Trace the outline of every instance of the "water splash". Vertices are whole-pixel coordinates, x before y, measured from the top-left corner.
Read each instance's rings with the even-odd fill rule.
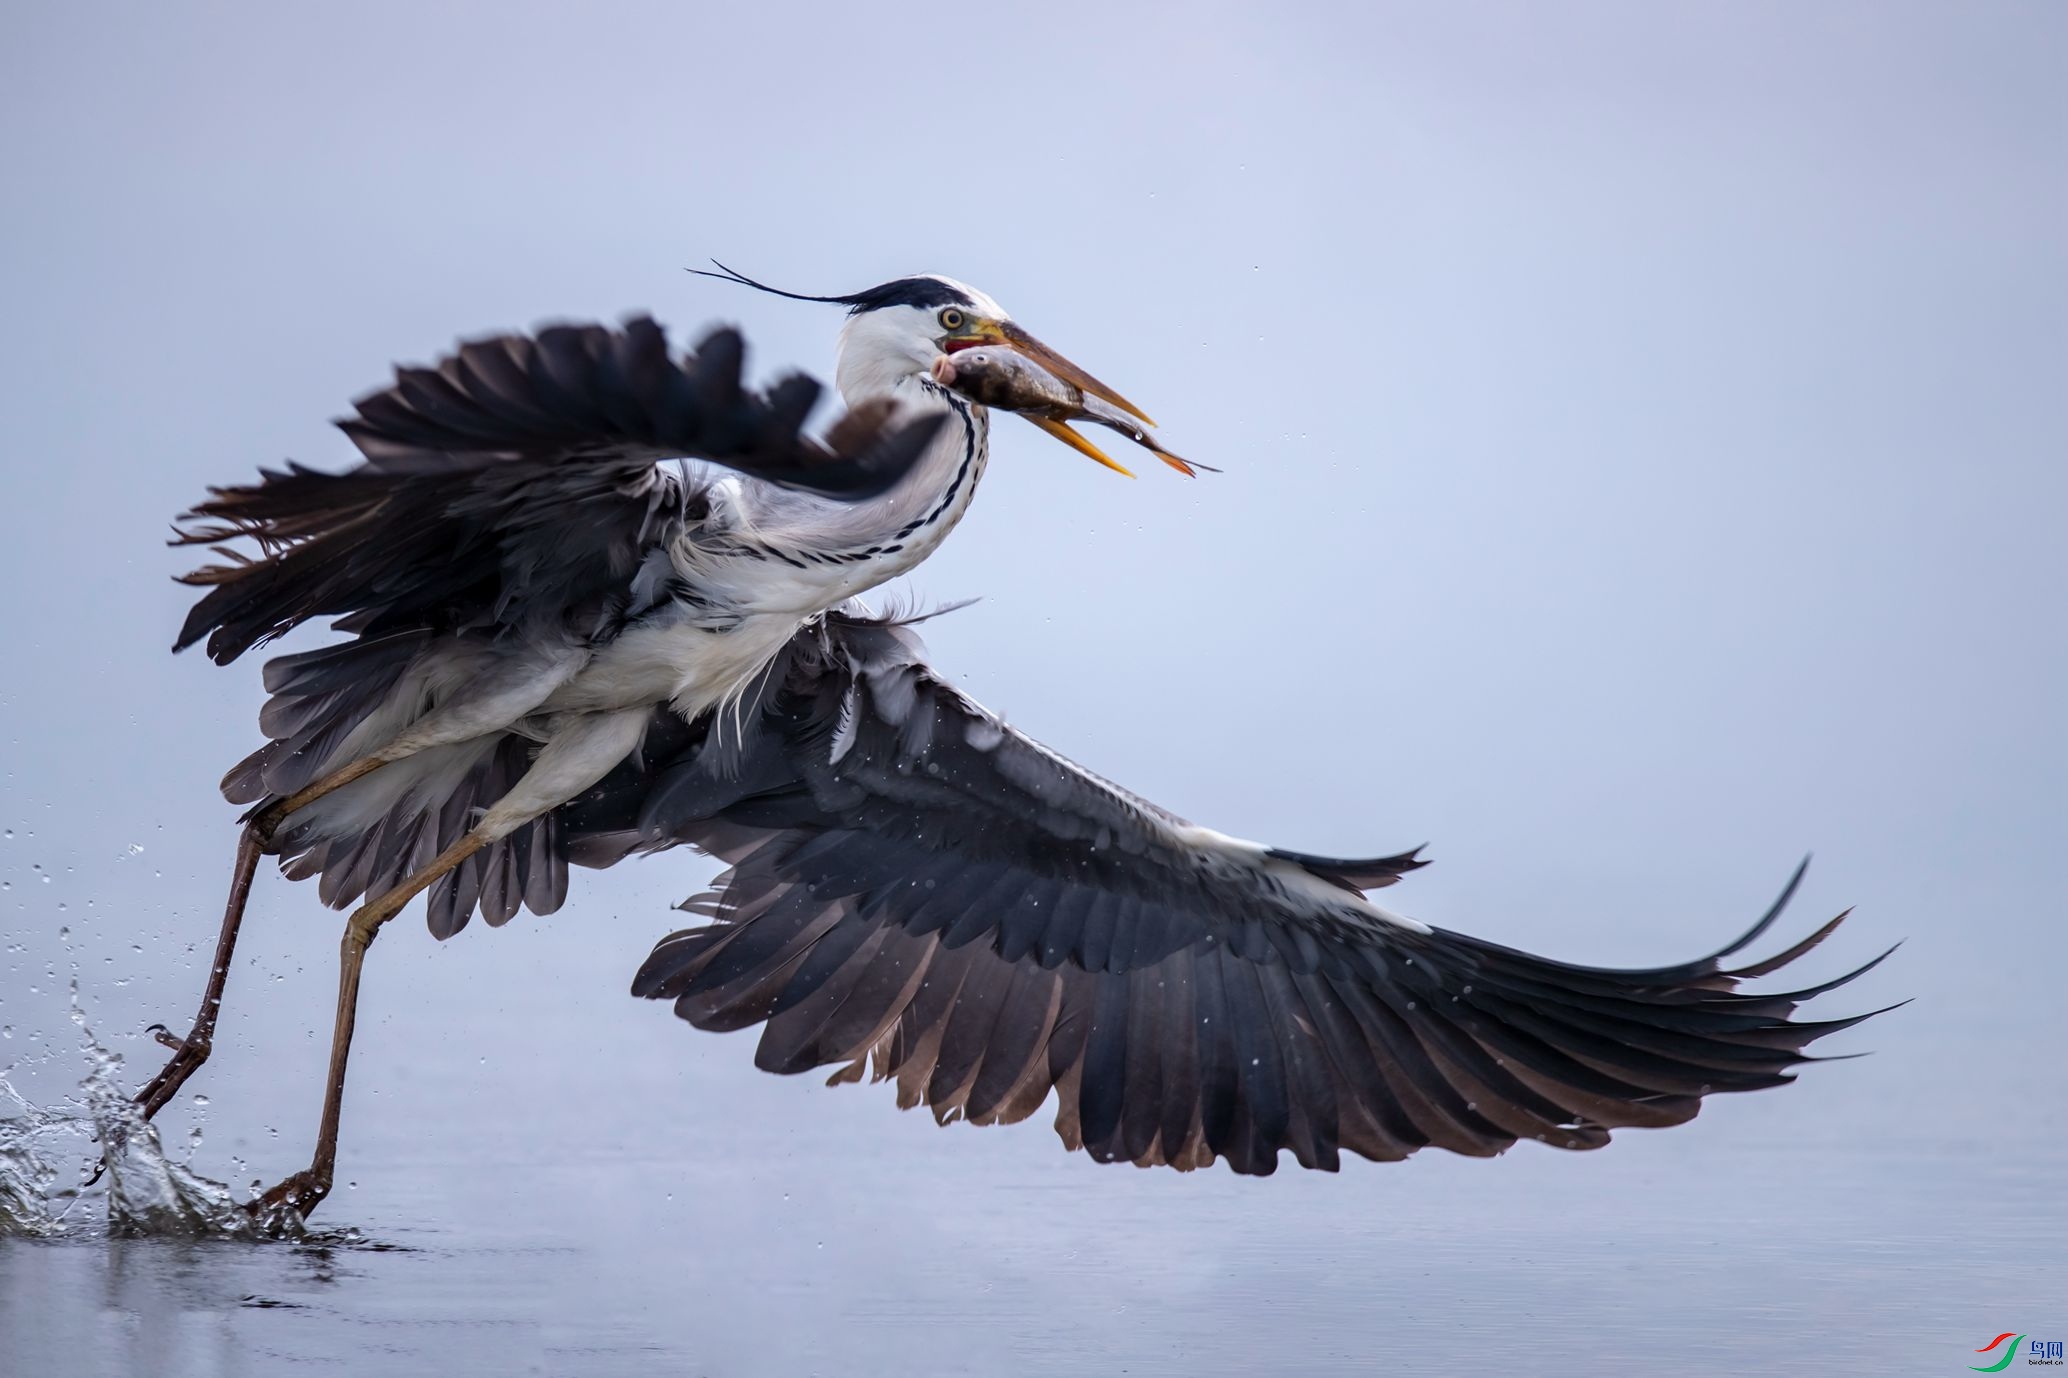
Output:
[[[193,1238],[299,1239],[308,1233],[298,1213],[282,1209],[261,1220],[222,1183],[205,1177],[166,1152],[156,1128],[144,1118],[121,1082],[122,1057],[99,1044],[78,1005],[75,983],[71,1016],[90,1067],[77,1092],[54,1107],[39,1107],[20,1094],[0,1068],[0,1115],[11,1106],[15,1113],[0,1117],[0,1237],[58,1237],[98,1230],[112,1237],[173,1236]],[[61,1185],[69,1162],[77,1174],[70,1185]],[[102,1161],[106,1169],[95,1182],[94,1166]],[[100,1211],[80,1207],[98,1201]]]
[[[0,1119],[0,1236],[44,1236],[61,1232],[61,1214],[52,1210],[53,1192],[59,1173],[51,1158],[38,1151],[39,1141],[63,1117],[32,1107],[1,1077],[0,1094],[18,1106],[22,1113]]]

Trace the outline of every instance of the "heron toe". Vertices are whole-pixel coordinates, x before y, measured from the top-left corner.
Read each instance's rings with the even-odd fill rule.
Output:
[[[256,1221],[267,1230],[276,1230],[307,1217],[329,1194],[332,1184],[330,1173],[311,1170],[296,1173],[283,1180],[245,1208]],[[291,1223],[285,1214],[291,1210],[297,1219]]]

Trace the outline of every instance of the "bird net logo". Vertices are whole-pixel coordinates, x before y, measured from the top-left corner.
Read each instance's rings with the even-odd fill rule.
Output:
[[[1976,1354],[1992,1354],[2003,1346],[2001,1356],[1986,1365],[1970,1365],[1970,1370],[1981,1373],[2000,1373],[2010,1368],[2018,1356],[2021,1344],[2027,1341],[2027,1335],[2005,1332],[1976,1350]],[[2063,1366],[2064,1343],[2060,1340],[2032,1340],[2025,1345],[2026,1366]]]

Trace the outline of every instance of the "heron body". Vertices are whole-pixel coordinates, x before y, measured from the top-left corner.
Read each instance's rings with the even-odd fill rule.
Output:
[[[337,1024],[315,1160],[264,1200],[305,1212],[329,1191],[363,955],[377,930],[421,892],[436,935],[561,905],[569,869],[687,845],[729,863],[715,889],[683,905],[709,921],[661,940],[633,985],[701,1029],[761,1027],[760,1066],[895,1079],[900,1103],[979,1123],[1019,1120],[1053,1099],[1063,1140],[1102,1159],[1270,1174],[1283,1154],[1331,1170],[1345,1151],[1385,1161],[1432,1145],[1484,1156],[1527,1138],[1575,1150],[1602,1146],[1615,1128],[1685,1122],[1708,1094],[1782,1085],[1814,1039],[1864,1019],[1795,1020],[1797,1005],[1871,969],[1779,995],[1738,989],[1815,949],[1840,919],[1764,962],[1724,966],[1778,918],[1781,902],[1738,941],[1696,961],[1629,971],[1562,964],[1422,923],[1367,897],[1425,864],[1414,852],[1335,858],[1244,841],[1162,810],[1014,730],[934,671],[909,626],[869,616],[853,599],[926,559],[968,511],[989,459],[990,399],[1109,467],[1120,468],[1066,423],[1079,417],[1121,432],[1184,474],[1197,468],[1148,438],[1140,409],[1031,336],[975,288],[929,275],[825,300],[848,307],[835,378],[849,412],[820,443],[800,433],[818,386],[793,377],[760,394],[741,387],[739,336],[720,330],[678,362],[650,320],[473,341],[433,369],[404,369],[342,424],[367,461],[340,475],[295,468],[214,495],[189,515],[182,541],[256,540],[260,552],[188,576],[208,588],[180,635],[220,661],[326,615],[348,639],[267,663],[266,745],[225,777],[228,797],[253,806],[195,1030],[138,1099],[153,1114],[204,1059],[254,867],[266,850],[351,916],[343,938]]]
[[[692,719],[737,698],[806,621],[902,573],[931,554],[967,511],[987,460],[989,424],[983,409],[918,380],[889,394],[902,418],[940,415],[945,422],[902,480],[876,500],[848,504],[728,477],[712,483],[700,495],[705,516],[646,552],[622,611],[600,628],[560,627],[549,637],[486,643],[465,633],[429,643],[356,733],[314,767],[317,777],[367,754],[395,757],[392,776],[360,779],[284,818],[280,840],[297,851],[320,854],[389,823],[410,794],[440,808],[460,791],[503,733],[540,748],[530,767],[508,793],[488,804],[480,825],[492,845],[588,788],[639,746],[655,704]],[[838,525],[843,544],[814,551],[810,533]],[[381,888],[378,874],[361,891],[332,893],[346,899]],[[850,392],[850,407],[875,400]]]
[[[851,415],[880,412],[906,427],[930,427],[900,476],[862,500],[635,454],[614,495],[630,504],[589,537],[619,578],[580,598],[543,584],[521,604],[430,621],[417,608],[406,649],[379,637],[355,647],[275,661],[267,674],[275,694],[262,723],[288,729],[230,773],[225,786],[232,800],[274,807],[271,833],[292,877],[319,876],[324,900],[337,905],[388,891],[456,839],[453,821],[477,812],[481,852],[438,881],[430,902],[434,932],[456,932],[485,891],[491,921],[507,920],[520,904],[549,913],[565,899],[565,871],[542,819],[637,749],[655,704],[692,719],[736,699],[805,622],[912,568],[937,548],[968,510],[989,459],[987,410],[937,384],[928,373],[944,334],[944,309],[976,322],[1010,319],[989,296],[946,278],[919,278],[856,307],[841,335],[836,380]],[[510,522],[540,544],[560,541],[581,515],[554,507],[543,492]],[[289,808],[298,793],[364,760],[383,767]],[[388,415],[377,407],[354,438],[387,439]],[[238,626],[238,608],[213,609],[213,629]],[[378,544],[379,521],[353,536],[362,545]],[[523,829],[527,837],[503,856],[501,844]]]

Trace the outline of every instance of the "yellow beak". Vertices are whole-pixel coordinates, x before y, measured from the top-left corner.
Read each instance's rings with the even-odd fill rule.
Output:
[[[987,328],[988,336],[1009,345],[1058,377],[1130,414],[1147,425],[1154,426],[1155,422],[1137,407],[1110,387],[1024,330],[1014,322],[981,322],[981,328]]]
[[[1121,394],[1026,331],[1015,322],[976,318],[944,343],[949,351],[986,344],[1003,345],[1027,357],[1052,375],[1121,410],[1150,427],[1156,425],[1150,417]],[[1062,420],[1022,411],[1024,418],[1050,435],[1111,470],[1131,478],[1134,474]],[[1189,476],[1196,472],[1193,465],[1167,451],[1141,432],[1133,437],[1170,466]]]
[[[1088,439],[1062,421],[1028,413],[1023,418],[1040,429],[1102,465],[1126,477],[1135,478],[1134,473],[1107,455]]]

